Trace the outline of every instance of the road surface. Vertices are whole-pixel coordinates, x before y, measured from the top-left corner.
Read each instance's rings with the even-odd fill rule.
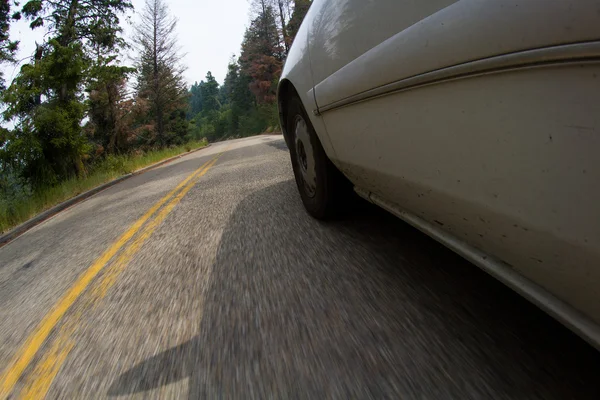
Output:
[[[287,150],[281,136],[262,136],[217,144],[119,184],[58,215],[0,249],[0,356],[2,397],[84,399],[107,398],[241,398],[530,399],[600,399],[600,353],[520,297],[456,255],[385,212],[365,204],[352,215],[326,224],[311,219],[304,211],[294,183]]]

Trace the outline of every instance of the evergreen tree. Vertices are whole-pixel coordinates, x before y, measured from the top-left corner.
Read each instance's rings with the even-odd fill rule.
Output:
[[[266,14],[269,7],[273,10],[277,20],[277,28],[279,36],[279,44],[283,47],[284,53],[287,56],[291,42],[288,37],[287,23],[290,18],[290,8],[291,0],[252,0],[251,4],[251,8],[256,15],[262,15]]]
[[[24,65],[16,79],[3,96],[7,108],[4,114],[5,119],[15,121],[15,129],[11,130],[5,150],[20,164],[22,173],[34,186],[47,185],[72,176],[85,174],[84,162],[90,147],[81,127],[85,111],[83,88],[87,75],[94,64],[94,59],[89,53],[106,55],[114,52],[122,42],[120,36],[119,15],[131,6],[128,0],[88,0],[84,2],[77,0],[31,0],[24,4],[21,12],[30,22],[31,29],[45,27],[49,40],[38,47],[30,63]]]
[[[7,129],[0,127],[0,199],[3,197],[12,197],[14,192],[15,184],[15,176],[14,171],[17,164],[8,151],[9,141],[11,138],[11,132]],[[0,66],[9,62],[14,62],[14,56],[17,50],[18,42],[10,40],[9,32],[11,19],[18,19],[21,17],[18,13],[12,18],[10,14],[11,9],[9,0],[0,0]],[[3,72],[0,70],[0,94],[4,91],[5,87]]]
[[[228,71],[222,88],[224,97],[226,97],[230,112],[228,133],[234,135],[245,133],[239,131],[240,119],[244,116],[248,114],[254,105],[253,96],[249,89],[250,80],[249,77],[241,74],[239,65],[233,57],[228,66]]]
[[[213,80],[212,75],[199,83],[194,84],[190,90],[189,118],[197,137],[218,138],[229,136],[245,136],[262,132],[269,127],[274,128],[278,123],[278,114],[275,102],[276,89],[285,56],[311,4],[310,0],[252,0],[252,21],[244,36],[241,55],[237,61],[234,56],[230,61],[223,85],[217,90],[218,85]]]
[[[225,78],[224,87],[226,91],[226,94],[229,99],[230,104],[242,113],[249,111],[254,105],[254,100],[252,92],[249,91],[250,81],[250,77],[242,73],[239,64],[233,58],[228,65],[228,72]]]
[[[289,51],[289,47],[291,46],[291,41],[288,36],[288,30],[286,20],[289,12],[289,8],[290,0],[274,0],[276,4],[275,5],[279,13],[279,26],[281,34],[281,41],[283,44],[286,57]]]
[[[202,110],[204,114],[216,111],[221,107],[218,100],[219,92],[219,85],[218,83],[210,71],[206,74],[206,80],[201,87],[202,105]]]
[[[189,96],[189,105],[188,116],[190,120],[192,118],[202,111],[202,100],[201,87],[204,83],[202,80],[200,83],[196,82],[191,86]]]
[[[105,151],[109,154],[120,153],[127,151],[131,134],[131,119],[129,118],[132,100],[127,97],[127,76],[135,70],[130,68],[111,65],[99,65],[88,85],[88,97],[87,104],[89,121],[86,126],[89,135],[97,147],[95,154],[99,155]]]
[[[311,0],[294,0],[294,6],[292,15],[290,20],[286,28],[287,32],[287,39],[289,42],[290,47],[295,38],[303,20],[311,5]]]
[[[266,6],[251,23],[245,34],[244,40],[242,44],[242,53],[240,59],[241,72],[251,78],[250,89],[255,96],[257,103],[262,104],[270,104],[274,103],[276,96],[276,88],[277,82],[281,73],[284,57],[284,51],[280,44],[274,15],[272,7]]]
[[[184,70],[180,63],[181,59],[177,45],[176,29],[177,21],[169,14],[167,6],[164,0],[147,0],[144,8],[141,13],[141,21],[136,28],[137,35],[135,40],[138,48],[139,56],[137,63],[138,72],[136,90],[138,99],[148,104],[149,112],[143,123],[146,127],[146,141],[151,144],[164,145],[181,142],[187,134],[185,119],[188,92],[182,75]]]
[[[12,18],[10,14],[11,9],[9,0],[0,0],[0,65],[6,62],[14,62],[14,56],[18,47],[18,42],[10,40],[9,32],[11,19],[20,19],[20,15],[18,12]],[[3,74],[0,70],[0,91],[5,88]]]

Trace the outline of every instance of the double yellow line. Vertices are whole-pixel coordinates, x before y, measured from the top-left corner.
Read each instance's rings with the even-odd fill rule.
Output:
[[[21,396],[23,398],[44,397],[60,367],[74,344],[70,338],[84,309],[91,306],[103,297],[116,280],[117,276],[125,269],[131,259],[167,216],[203,175],[216,163],[223,152],[218,154],[191,174],[173,190],[154,205],[119,238],[82,274],[68,291],[44,318],[14,356],[0,378],[0,399],[7,398],[24,372],[56,326],[98,275],[120,251],[119,256],[102,279],[90,293],[84,307],[78,312],[74,313],[73,321],[60,331],[55,342],[47,356],[42,358],[33,372],[33,378],[27,383]]]

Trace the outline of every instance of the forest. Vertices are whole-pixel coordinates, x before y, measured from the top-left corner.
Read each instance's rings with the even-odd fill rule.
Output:
[[[224,83],[219,86],[209,70],[206,75],[205,79],[193,85],[190,90],[190,104],[188,113],[191,123],[191,132],[195,138],[206,138],[210,140],[225,137],[235,137],[255,134],[270,130],[279,129],[276,102],[276,88],[285,59],[302,21],[310,6],[310,0],[254,0],[252,4],[252,20],[244,36],[239,57],[231,59]]]
[[[241,41],[240,54],[232,55],[224,82],[219,84],[210,71],[190,88],[182,77],[186,67],[177,44],[177,19],[169,12],[167,0],[147,0],[143,9],[135,10],[136,20],[133,38],[126,41],[123,32],[124,19],[133,9],[130,0],[31,0],[20,3],[12,0],[0,0],[0,64],[18,65],[19,69],[10,82],[0,74],[0,97],[2,120],[0,131],[0,233],[48,207],[98,184],[165,157],[203,146],[208,142],[279,130],[276,100],[276,89],[285,59],[302,21],[311,4],[310,0],[251,0],[249,24]],[[10,30],[14,21],[26,20],[31,30],[43,30],[44,39],[24,63],[15,59],[20,43],[11,39]],[[131,51],[136,55],[134,63],[123,56]]]

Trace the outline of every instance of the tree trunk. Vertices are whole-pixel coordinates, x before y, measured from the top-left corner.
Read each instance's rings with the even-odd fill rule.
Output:
[[[266,8],[265,0],[261,0],[262,14],[263,35],[268,44],[270,45],[270,40],[269,36],[267,19]]]
[[[36,41],[36,51],[34,57],[34,65],[37,65],[42,59],[44,50],[42,46],[38,45]],[[40,105],[41,105],[41,94],[36,94],[34,97],[33,101],[33,105],[36,107]],[[34,81],[36,86],[40,83],[37,79]]]
[[[108,150],[112,154],[116,154],[119,146],[118,140],[118,136],[116,120],[116,108],[117,98],[115,88],[112,83],[105,84],[105,89],[107,93],[108,107],[108,123],[110,132],[110,136]]]
[[[282,34],[284,45],[285,53],[286,57],[289,51],[289,45],[287,33],[287,29],[284,12],[283,7],[283,2],[282,0],[278,0],[278,5],[279,9]]]
[[[84,165],[82,158],[80,154],[76,154],[74,162],[75,166],[75,170],[78,178],[84,178],[87,176],[87,172]]]
[[[61,46],[66,47],[75,39],[75,22],[77,11],[78,13],[79,0],[71,0],[67,17],[58,41]],[[67,82],[63,82],[61,86],[58,95],[59,101],[65,103],[69,101],[69,86]]]
[[[153,48],[153,71],[154,95],[155,97],[154,102],[156,118],[156,132],[158,141],[160,145],[164,145],[164,131],[163,108],[161,102],[159,77],[158,50],[158,32],[158,1],[154,0],[154,5]]]
[[[75,19],[78,9],[79,4],[79,0],[71,0],[68,14],[59,39],[59,43],[63,46],[68,46],[75,37]]]

